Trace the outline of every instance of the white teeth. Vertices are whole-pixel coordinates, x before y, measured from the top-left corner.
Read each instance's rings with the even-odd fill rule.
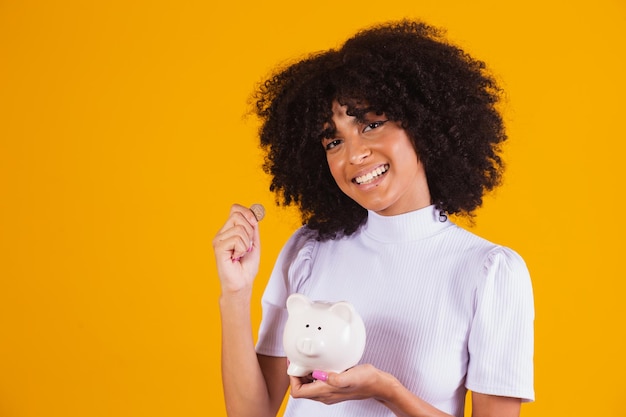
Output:
[[[389,169],[389,165],[385,165],[377,168],[371,172],[366,174],[362,176],[357,177],[355,180],[357,184],[362,184],[370,182],[375,178],[378,176],[382,175],[384,173]]]

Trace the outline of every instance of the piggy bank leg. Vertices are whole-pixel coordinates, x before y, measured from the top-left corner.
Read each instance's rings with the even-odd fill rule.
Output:
[[[307,375],[312,372],[311,371],[311,370],[302,366],[297,365],[297,364],[292,363],[290,363],[288,367],[287,374],[291,376],[302,377]]]

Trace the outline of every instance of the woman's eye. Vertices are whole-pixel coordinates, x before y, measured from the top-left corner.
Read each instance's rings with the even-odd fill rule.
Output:
[[[339,139],[335,139],[331,140],[328,140],[324,142],[324,147],[326,151],[333,149],[333,148],[341,143],[341,140]]]
[[[370,131],[379,127],[383,125],[383,124],[387,122],[387,120],[380,120],[382,121],[377,121],[367,124],[363,130],[363,133]]]

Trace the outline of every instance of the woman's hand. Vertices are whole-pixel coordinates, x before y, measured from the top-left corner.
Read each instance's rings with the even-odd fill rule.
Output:
[[[302,378],[290,377],[291,389],[291,395],[295,398],[307,398],[327,404],[333,404],[349,400],[375,399],[390,409],[396,416],[403,417],[417,416],[424,417],[451,417],[450,415],[439,410],[414,395],[393,376],[368,364],[356,366],[340,374],[315,371],[316,380],[311,376]]]
[[[291,389],[291,395],[295,398],[306,398],[322,402],[326,404],[332,404],[349,400],[358,400],[372,398],[382,401],[386,389],[390,388],[393,377],[368,364],[356,366],[342,373],[326,373],[317,371],[312,374],[319,379],[308,378],[290,377]]]
[[[213,239],[213,247],[219,276],[223,293],[237,294],[243,291],[251,292],[253,282],[258,272],[260,257],[260,240],[258,222],[253,212],[245,206],[234,204],[231,208],[229,218]]]

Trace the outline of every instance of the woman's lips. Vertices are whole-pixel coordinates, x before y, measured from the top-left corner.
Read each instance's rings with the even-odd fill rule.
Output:
[[[385,164],[375,168],[371,171],[359,176],[355,177],[352,181],[359,185],[367,184],[367,183],[371,182],[388,171],[389,167],[389,164]]]

